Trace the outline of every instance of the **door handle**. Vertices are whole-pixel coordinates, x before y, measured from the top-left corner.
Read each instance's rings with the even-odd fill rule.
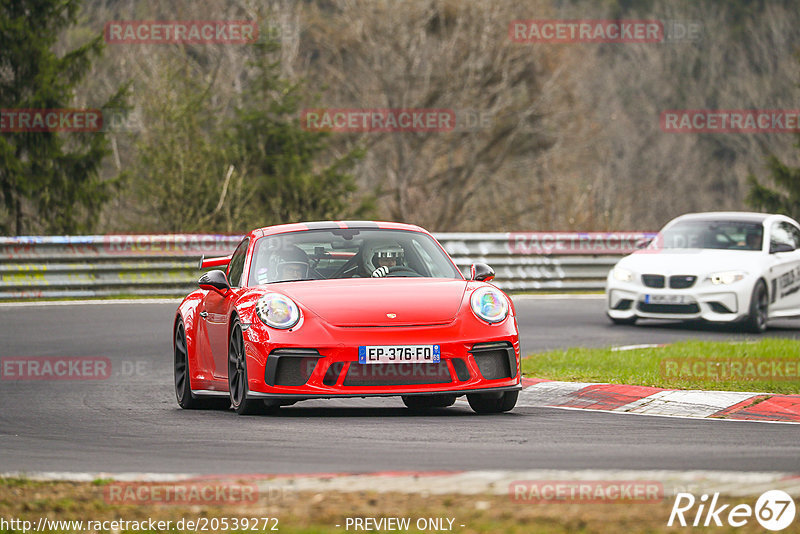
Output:
[[[206,311],[202,311],[198,314],[203,318],[206,318],[208,316],[208,312]]]

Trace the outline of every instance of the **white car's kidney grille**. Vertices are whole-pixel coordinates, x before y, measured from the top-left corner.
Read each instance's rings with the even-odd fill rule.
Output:
[[[665,276],[661,275],[653,274],[642,274],[642,281],[645,286],[653,288],[665,288]]]
[[[692,275],[675,275],[670,277],[669,282],[670,288],[677,289],[684,289],[692,287],[696,281],[697,277]]]

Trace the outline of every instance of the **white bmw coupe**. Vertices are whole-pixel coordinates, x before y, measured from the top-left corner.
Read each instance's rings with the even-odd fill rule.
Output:
[[[622,258],[609,273],[606,288],[607,315],[616,324],[633,324],[639,319],[698,320],[729,323],[740,322],[749,332],[760,333],[765,330],[769,319],[800,316],[800,224],[787,216],[741,212],[709,212],[683,215],[669,222],[646,247]]]

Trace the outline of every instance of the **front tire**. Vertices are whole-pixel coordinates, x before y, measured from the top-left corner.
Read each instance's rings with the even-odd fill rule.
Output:
[[[507,391],[502,393],[472,394],[468,394],[467,399],[470,406],[476,413],[483,414],[490,414],[506,412],[514,408],[518,399],[519,391]]]
[[[438,408],[445,408],[453,405],[456,400],[456,396],[452,395],[405,395],[401,397],[406,407],[412,410],[422,410]]]
[[[745,322],[745,327],[749,332],[759,334],[763,333],[767,329],[768,311],[769,304],[767,287],[763,280],[759,280],[755,286],[751,297],[749,314]]]
[[[174,379],[176,396],[179,406],[184,409],[225,409],[229,407],[229,401],[217,398],[199,398],[192,393],[190,380],[191,372],[188,354],[188,345],[186,339],[185,327],[182,319],[179,320],[175,329],[174,350]]]
[[[238,415],[251,415],[266,412],[264,401],[248,398],[249,389],[248,385],[247,362],[242,329],[238,317],[233,317],[229,345],[228,374],[228,381],[231,406]]]

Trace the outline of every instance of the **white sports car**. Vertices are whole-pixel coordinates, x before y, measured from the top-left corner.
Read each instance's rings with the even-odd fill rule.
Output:
[[[759,333],[765,330],[769,319],[800,316],[800,225],[792,219],[781,215],[739,212],[710,212],[684,215],[670,221],[646,247],[621,259],[609,273],[606,288],[607,315],[616,324],[634,324],[638,319],[703,320],[728,323],[740,322],[751,332]]]

